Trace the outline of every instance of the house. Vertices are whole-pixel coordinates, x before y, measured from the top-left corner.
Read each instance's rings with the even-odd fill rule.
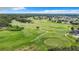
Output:
[[[79,35],[79,29],[78,27],[75,31],[73,27],[72,26],[71,31],[69,31],[70,34],[75,35]]]
[[[8,25],[4,23],[0,23],[0,28],[7,27]]]
[[[73,31],[69,31],[69,33],[75,35],[79,35],[79,30],[71,30]]]

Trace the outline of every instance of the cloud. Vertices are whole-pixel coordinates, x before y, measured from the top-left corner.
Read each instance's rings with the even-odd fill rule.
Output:
[[[28,13],[40,13],[43,14],[41,13],[46,14],[79,14],[79,10],[43,10],[45,11],[33,12],[25,12]]]
[[[44,13],[49,13],[52,14],[50,13],[57,14],[79,14],[79,10],[45,10]]]
[[[11,9],[14,7],[0,7],[0,10],[4,10]]]
[[[5,11],[0,11],[0,13],[17,13],[17,14],[23,14],[23,13],[35,13],[38,14],[39,13],[39,14],[79,14],[79,10],[43,10],[43,11],[41,11],[39,10],[39,11],[30,10],[28,9],[26,10],[26,8],[23,7],[6,7],[6,8],[4,7],[4,8],[2,8],[0,7],[0,10],[5,10]],[[20,11],[18,11],[19,9]],[[7,9],[8,9],[8,10]],[[25,9],[25,10],[24,9]],[[7,10],[7,11],[6,10]]]
[[[26,8],[23,7],[16,7],[12,8],[12,10],[22,10]]]
[[[23,7],[0,7],[0,10],[22,10],[26,8]]]

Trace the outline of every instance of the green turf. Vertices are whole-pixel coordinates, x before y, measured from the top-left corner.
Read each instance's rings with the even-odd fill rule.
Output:
[[[45,20],[33,20],[34,23],[24,23],[26,24],[22,23],[15,21],[14,21],[10,24],[14,25],[23,26],[24,28],[24,30],[20,31],[7,31],[3,30],[5,31],[0,31],[0,50],[18,50],[16,49],[20,50],[19,49],[27,48],[26,50],[31,50],[29,49],[34,50],[47,50],[49,46],[50,47],[60,47],[60,48],[64,47],[68,47],[72,45],[74,43],[76,43],[72,40],[76,40],[68,37],[65,37],[65,34],[69,31],[69,27],[70,25],[65,24],[55,23]],[[38,29],[36,29],[36,25],[37,26],[41,27]],[[30,47],[28,48],[26,47]]]

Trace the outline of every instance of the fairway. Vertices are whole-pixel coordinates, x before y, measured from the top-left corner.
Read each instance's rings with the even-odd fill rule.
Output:
[[[67,33],[69,29],[68,25],[69,27],[70,25],[59,23],[49,22],[51,21],[45,20],[33,20],[34,23],[21,23],[17,21],[12,21],[12,23],[10,24],[14,25],[23,26],[24,28],[24,30],[20,31],[9,31],[3,30],[5,31],[0,31],[0,50],[37,50],[41,51],[39,50],[45,51],[49,48],[60,47],[58,48],[69,47],[73,44],[71,43],[74,43],[73,39],[69,39],[66,37],[65,36],[66,32]],[[41,27],[38,29],[36,29],[36,25],[37,26]]]

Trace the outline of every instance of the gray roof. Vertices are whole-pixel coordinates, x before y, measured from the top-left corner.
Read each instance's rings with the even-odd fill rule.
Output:
[[[79,34],[79,30],[73,30],[68,33],[72,34],[76,35]]]

